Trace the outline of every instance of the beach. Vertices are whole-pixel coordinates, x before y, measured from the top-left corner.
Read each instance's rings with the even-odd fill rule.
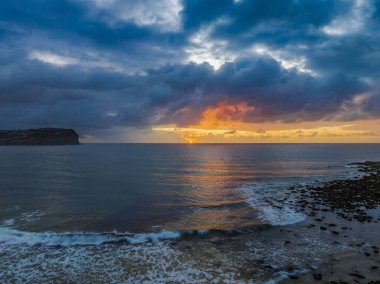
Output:
[[[380,162],[366,162],[357,164],[368,175],[358,180],[341,180],[335,181],[303,191],[303,196],[301,201],[302,207],[309,217],[306,227],[316,231],[320,230],[325,232],[323,237],[330,238],[332,242],[338,245],[344,244],[348,249],[343,253],[332,253],[320,266],[309,273],[291,278],[294,278],[283,282],[306,283],[323,280],[332,283],[380,283],[380,257],[379,253],[380,241],[380,216],[379,212],[380,196]]]

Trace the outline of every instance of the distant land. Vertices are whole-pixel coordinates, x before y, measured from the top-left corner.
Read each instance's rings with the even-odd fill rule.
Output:
[[[13,130],[0,130],[0,145],[4,146],[21,145],[79,145],[79,136],[76,131],[72,129],[56,128],[35,128],[37,129]]]

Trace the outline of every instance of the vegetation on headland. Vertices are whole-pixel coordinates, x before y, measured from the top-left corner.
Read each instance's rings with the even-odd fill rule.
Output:
[[[38,129],[15,130],[4,130],[0,131],[0,145],[10,146],[17,145],[75,145],[79,144],[79,135],[73,129],[53,128],[36,128]]]

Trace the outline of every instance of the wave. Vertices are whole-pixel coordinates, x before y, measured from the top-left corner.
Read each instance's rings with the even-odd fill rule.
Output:
[[[242,187],[242,193],[246,199],[246,203],[259,211],[258,216],[259,219],[265,222],[269,222],[272,226],[284,226],[299,223],[305,220],[307,216],[297,210],[296,199],[297,194],[291,191],[296,188],[303,188],[314,185],[321,184],[338,179],[359,179],[369,174],[358,170],[363,166],[357,163],[353,164],[351,163],[343,166],[343,168],[351,169],[334,175],[320,176],[313,176],[307,179],[293,179],[292,181],[284,182],[272,181],[274,182],[261,182],[253,184],[247,184]]]
[[[284,280],[288,279],[292,276],[295,276],[307,273],[309,273],[314,270],[310,269],[297,269],[295,270],[290,272],[288,271],[281,271],[275,274],[275,278],[272,279],[265,282],[263,283],[266,284],[276,284],[281,282]]]
[[[263,221],[268,222],[274,226],[285,226],[301,222],[306,219],[306,215],[296,210],[295,201],[291,196],[286,194],[290,192],[287,189],[292,185],[288,183],[278,182],[272,182],[270,183],[264,183],[247,185],[243,186],[243,193],[246,198],[246,202],[252,207],[259,211],[258,218]]]
[[[0,243],[12,244],[14,245],[18,244],[37,245],[55,246],[96,245],[115,243],[120,243],[137,244],[151,242],[156,242],[164,240],[176,239],[185,236],[207,235],[210,232],[207,230],[168,231],[163,231],[155,233],[142,233],[134,234],[126,232],[122,233],[118,232],[107,232],[103,233],[85,232],[67,233],[45,232],[36,232],[20,231],[13,228],[4,227],[0,227]]]

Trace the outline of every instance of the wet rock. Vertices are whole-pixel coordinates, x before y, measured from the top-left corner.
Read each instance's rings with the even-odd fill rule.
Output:
[[[322,274],[318,273],[314,273],[316,274],[313,274],[314,279],[317,280],[322,280]]]
[[[350,273],[349,275],[353,277],[355,277],[361,279],[365,279],[365,277],[359,273],[355,272],[356,273]]]
[[[221,238],[215,238],[209,241],[212,242],[210,243],[217,245],[221,245],[225,244],[225,240],[224,240]]]
[[[295,267],[293,265],[289,264],[287,265],[286,265],[285,269],[289,272],[291,272],[295,270]]]
[[[349,221],[356,220],[363,223],[368,222],[374,222],[373,217],[368,214],[367,209],[375,208],[380,205],[380,193],[378,189],[380,188],[380,162],[366,162],[364,163],[358,164],[363,172],[372,173],[359,179],[347,180],[338,180],[324,184],[323,186],[312,187],[308,188],[308,192],[313,200],[308,207],[312,212],[308,214],[311,216],[316,216],[315,211],[328,211],[336,213],[340,217]],[[323,217],[317,219],[324,219]]]

